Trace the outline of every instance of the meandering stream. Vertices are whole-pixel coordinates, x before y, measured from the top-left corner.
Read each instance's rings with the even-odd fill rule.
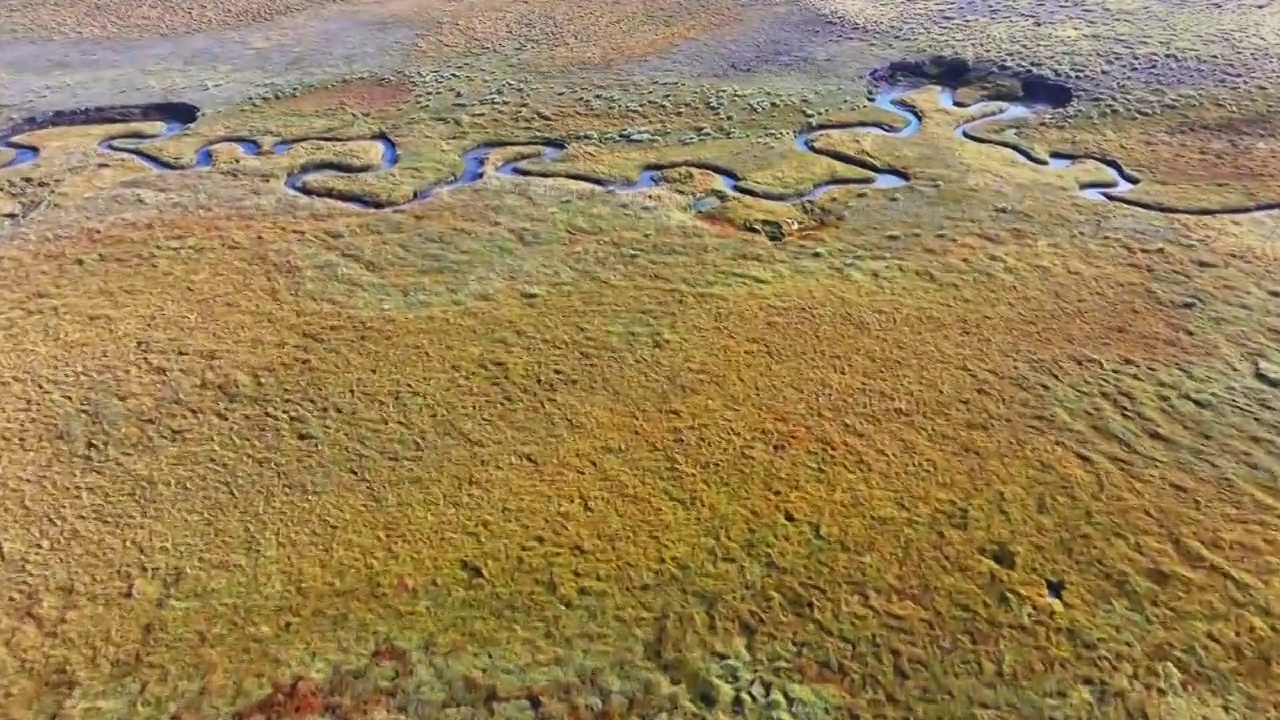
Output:
[[[424,201],[443,191],[476,183],[492,174],[530,178],[557,178],[587,183],[612,192],[635,192],[660,185],[664,172],[680,168],[695,168],[716,174],[729,192],[763,199],[793,203],[811,200],[836,187],[894,188],[912,182],[908,171],[879,165],[859,157],[815,145],[814,141],[819,135],[842,132],[866,132],[907,139],[919,132],[923,121],[919,113],[903,99],[907,89],[878,94],[874,104],[899,116],[906,123],[897,130],[867,122],[816,126],[799,132],[794,142],[796,148],[869,173],[828,180],[811,187],[790,191],[770,191],[751,186],[746,178],[723,166],[696,161],[647,164],[633,182],[617,182],[544,165],[534,170],[530,162],[559,160],[570,147],[565,142],[544,139],[482,143],[461,154],[462,171],[452,179],[418,188],[406,202],[382,203],[368,198],[340,196],[307,185],[309,179],[327,175],[363,175],[390,170],[398,165],[402,156],[395,139],[384,134],[366,138],[308,136],[266,145],[247,137],[216,138],[197,149],[190,163],[172,163],[146,151],[148,145],[183,134],[199,117],[200,109],[185,103],[121,106],[52,113],[16,121],[0,134],[0,147],[12,151],[12,157],[0,166],[0,172],[36,162],[42,153],[38,146],[21,141],[18,137],[38,130],[75,125],[101,125],[162,121],[164,129],[155,133],[138,132],[112,135],[97,144],[101,152],[127,155],[159,172],[199,171],[213,166],[215,148],[232,147],[247,156],[284,155],[303,142],[377,142],[381,147],[381,159],[375,167],[330,161],[312,162],[286,175],[283,182],[287,190],[306,196],[332,200],[367,209],[386,209]],[[1079,192],[1092,200],[1116,202],[1140,209],[1173,214],[1216,215],[1258,213],[1280,208],[1280,201],[1229,208],[1171,208],[1124,196],[1141,181],[1114,158],[1053,151],[1043,158],[1011,139],[977,132],[985,125],[1032,116],[1036,108],[1014,103],[984,102],[964,107],[972,111],[997,111],[962,124],[954,130],[959,139],[1004,147],[1024,161],[1052,169],[1064,169],[1084,161],[1095,161],[1108,171],[1109,178],[1080,187]],[[529,151],[516,158],[495,165],[489,160],[494,153],[512,148]],[[952,90],[941,92],[944,107],[958,108]]]

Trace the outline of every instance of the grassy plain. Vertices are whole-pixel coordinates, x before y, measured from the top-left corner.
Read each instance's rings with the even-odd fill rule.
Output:
[[[912,140],[833,134],[821,142],[911,172],[913,184],[893,190],[842,189],[804,206],[731,197],[698,171],[673,172],[667,188],[619,196],[558,179],[495,179],[395,212],[370,213],[284,194],[279,178],[310,158],[373,162],[372,144],[318,144],[275,159],[220,155],[213,170],[165,175],[90,150],[102,128],[46,131],[41,163],[0,174],[7,244],[0,248],[0,372],[10,383],[0,400],[0,718],[290,718],[565,717],[1264,718],[1277,712],[1280,351],[1273,217],[1196,218],[1144,212],[1079,198],[1074,187],[1097,169],[1052,172],[951,135],[961,116],[937,108],[928,90],[916,96],[926,127]],[[444,32],[423,39],[423,68],[214,111],[194,129],[197,138],[391,132],[406,156],[392,172],[315,182],[392,201],[456,171],[458,153],[481,140],[557,136],[572,142],[564,162],[583,173],[631,178],[646,161],[698,158],[731,168],[763,187],[797,188],[851,169],[791,149],[804,122],[874,116],[858,87],[799,75],[738,84],[710,78],[642,83],[624,73],[558,77],[556,55],[526,16],[543,5],[453,5],[453,26],[514,28],[479,54],[494,70],[438,71]],[[1022,133],[1045,148],[1105,146],[1151,176],[1143,191],[1172,203],[1280,196],[1265,147],[1222,169],[1234,116],[1214,105],[1102,122],[1084,117]],[[561,34],[597,39],[647,25],[602,1]],[[713,37],[686,6],[671,4],[672,28]],[[198,141],[177,138],[150,146],[167,159],[188,160]]]

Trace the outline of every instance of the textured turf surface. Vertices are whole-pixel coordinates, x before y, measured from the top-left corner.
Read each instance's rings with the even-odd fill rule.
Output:
[[[399,212],[371,214],[283,193],[279,179],[300,162],[375,154],[374,147],[317,144],[280,159],[220,154],[211,170],[161,175],[92,147],[115,128],[59,128],[24,137],[45,151],[39,163],[0,173],[0,374],[10,382],[0,401],[0,708],[12,718],[320,718],[739,716],[781,718],[1266,717],[1276,712],[1277,391],[1280,385],[1274,216],[1207,218],[1162,215],[1084,199],[1075,190],[1094,170],[1047,172],[1003,149],[954,139],[962,115],[932,106],[924,93],[925,130],[912,139],[830,136],[832,147],[910,170],[912,185],[886,192],[850,188],[803,207],[727,196],[699,171],[677,172],[663,189],[624,197],[560,181],[495,179]],[[624,177],[654,158],[699,157],[777,186],[808,183],[830,169],[790,147],[796,127],[870,114],[858,69],[933,50],[984,59],[1013,53],[1041,73],[1159,44],[1207,73],[1268,67],[1268,49],[1232,33],[1269,28],[1272,9],[1121,5],[958,7],[845,4],[819,8],[846,27],[819,25],[811,6],[470,3],[362,7],[196,6],[161,19],[106,8],[73,32],[56,31],[54,4],[21,9],[5,32],[39,43],[153,43],[167,54],[237,32],[259,55],[221,57],[227,85],[182,96],[210,107],[190,136],[153,146],[171,159],[228,132],[269,140],[312,133],[392,133],[404,146],[404,166],[379,176],[326,180],[387,198],[457,171],[458,150],[481,140],[557,136],[573,141],[565,166]],[[1139,191],[1170,204],[1280,198],[1267,124],[1270,87],[1203,77],[1152,106],[1153,90],[1123,90],[1146,76],[1115,64],[1116,113],[1099,99],[1017,133],[1029,147],[1113,153],[1144,176]],[[397,23],[415,43],[359,69],[307,68],[255,104],[240,101],[283,66],[283,28],[371,21]],[[147,75],[120,73],[132,86],[87,85],[77,70],[15,90],[14,112],[130,88],[145,96]],[[355,32],[319,49],[375,51],[379,38]],[[175,65],[160,86],[196,88],[200,66]]]

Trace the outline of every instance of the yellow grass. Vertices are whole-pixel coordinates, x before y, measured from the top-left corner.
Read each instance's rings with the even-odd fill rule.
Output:
[[[113,127],[52,130],[26,138],[46,151],[38,164],[0,173],[6,240],[0,251],[0,546],[0,718],[341,718],[742,716],[756,718],[1262,718],[1276,713],[1279,359],[1274,217],[1180,218],[1083,199],[1076,188],[1101,176],[1097,164],[1057,172],[1023,162],[1010,150],[954,138],[967,114],[940,109],[931,90],[914,95],[926,127],[910,140],[835,132],[817,144],[910,172],[912,184],[892,190],[845,188],[795,206],[731,196],[705,170],[672,170],[661,189],[621,196],[560,179],[494,178],[400,211],[371,213],[284,193],[280,179],[306,161],[377,162],[373,132],[390,132],[405,153],[400,169],[314,183],[392,201],[459,171],[460,152],[488,139],[568,138],[570,154],[540,167],[630,179],[646,164],[690,160],[726,167],[760,185],[789,190],[863,172],[792,148],[793,133],[805,124],[875,116],[846,89],[783,84],[743,89],[705,81],[642,88],[598,78],[591,87],[552,80],[505,90],[506,106],[478,102],[492,87],[426,95],[420,86],[357,84],[210,114],[186,136],[147,146],[160,157],[183,162],[205,141],[234,132],[263,140],[339,131],[352,142],[311,143],[280,158],[242,158],[229,149],[208,172],[161,174],[91,149]],[[1204,159],[1204,145],[1168,139],[1178,121],[1216,122],[1205,109],[1182,117],[1019,129],[1021,140],[1043,150],[1102,146],[1149,176],[1139,191],[1172,204],[1268,199],[1269,155],[1250,155],[1257,172],[1217,178],[1176,171]],[[647,143],[622,140],[625,129],[653,134]]]

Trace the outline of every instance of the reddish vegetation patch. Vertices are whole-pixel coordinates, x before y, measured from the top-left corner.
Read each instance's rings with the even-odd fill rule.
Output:
[[[294,680],[291,684],[277,683],[271,693],[256,703],[235,713],[235,720],[291,720],[317,717],[328,710],[330,704],[320,693],[313,682],[300,678]]]
[[[385,641],[372,652],[371,659],[374,664],[380,666],[393,664],[404,665],[409,662],[408,652],[400,648],[388,641]]]
[[[276,106],[281,109],[290,110],[326,110],[341,107],[367,114],[397,109],[408,103],[412,94],[412,89],[409,85],[378,80],[358,80],[312,91],[296,96],[277,101]]]
[[[734,237],[739,236],[746,231],[736,225],[730,220],[723,217],[707,215],[696,216],[698,221],[718,236],[725,237]]]
[[[330,678],[325,682],[297,676],[291,683],[275,683],[271,692],[256,702],[237,711],[233,720],[300,720],[325,716],[350,720],[376,716],[387,708],[390,699],[389,690],[374,688],[358,697],[335,693],[334,684],[342,685],[341,679]],[[412,659],[408,650],[384,640],[371,652],[370,661],[373,667],[396,666],[405,675],[413,673]]]

